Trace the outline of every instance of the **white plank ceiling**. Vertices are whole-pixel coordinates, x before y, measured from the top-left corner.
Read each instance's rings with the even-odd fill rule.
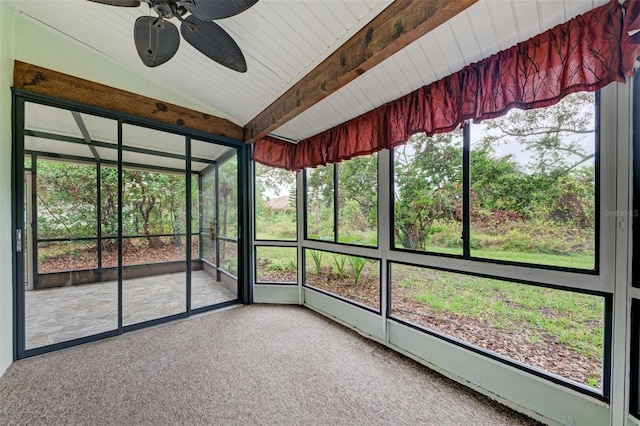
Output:
[[[139,8],[117,8],[79,0],[13,0],[14,8],[24,15],[78,41],[123,66],[174,89],[200,103],[208,105],[220,116],[240,125],[245,124],[275,100],[365,25],[389,4],[391,0],[261,0],[250,9],[234,17],[216,21],[236,40],[247,60],[248,72],[243,74],[229,70],[209,60],[183,40],[176,56],[168,62],[156,68],[146,68],[137,56],[132,37],[134,20],[150,12],[145,3]],[[276,130],[272,134],[294,140],[300,140],[327,129],[454,72],[469,64],[520,42],[602,4],[608,0],[480,0],[476,4],[396,54]]]
[[[602,0],[480,0],[476,4],[402,50],[274,131],[273,135],[293,140],[301,140],[362,114],[385,103],[398,98],[422,86],[438,80],[473,63],[516,44],[607,2]]]

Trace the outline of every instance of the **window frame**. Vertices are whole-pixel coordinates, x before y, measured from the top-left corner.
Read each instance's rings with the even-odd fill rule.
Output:
[[[554,271],[575,273],[595,276],[599,276],[601,271],[600,259],[601,239],[601,215],[597,212],[602,212],[601,197],[602,176],[601,171],[601,134],[600,130],[601,110],[600,91],[596,91],[594,102],[594,166],[595,170],[594,207],[595,221],[594,240],[595,244],[594,251],[594,269],[585,269],[551,265],[484,258],[473,256],[470,246],[471,234],[471,223],[470,219],[471,211],[470,198],[471,178],[470,174],[471,158],[470,122],[466,122],[462,125],[463,139],[463,179],[462,196],[463,200],[462,241],[463,248],[461,255],[402,248],[396,246],[396,238],[395,234],[396,224],[396,217],[395,210],[396,206],[394,190],[395,182],[395,150],[392,150],[391,159],[391,226],[391,245],[390,250],[395,251],[429,255],[454,259],[461,259],[484,263],[508,266],[516,266]]]
[[[601,296],[605,298],[605,317],[602,393],[596,392],[591,388],[534,368],[521,368],[504,357],[494,356],[482,349],[464,348],[551,382],[603,401],[609,401],[611,383],[612,329],[613,291],[615,283],[616,235],[617,226],[616,218],[604,214],[617,208],[616,189],[600,192],[600,188],[617,188],[618,176],[617,163],[619,159],[615,147],[618,142],[618,84],[612,84],[597,92],[594,113],[595,125],[597,181],[596,186],[596,224],[598,231],[596,239],[596,264],[594,270],[550,266],[479,258],[395,248],[394,199],[394,159],[393,150],[383,150],[378,153],[378,247],[375,248],[307,238],[307,187],[306,170],[300,173],[299,193],[303,193],[304,204],[297,207],[302,210],[304,221],[300,235],[299,250],[312,249],[379,259],[381,268],[381,327],[383,340],[391,323],[389,305],[392,295],[390,289],[389,263],[399,263],[474,275],[517,283],[523,285],[532,285]],[[305,288],[313,290],[353,306],[359,307],[364,311],[371,311],[336,295],[331,294],[306,284],[306,271],[299,272],[300,302],[313,309],[324,309],[304,300]],[[350,315],[337,320],[358,328],[359,321]],[[306,259],[302,259],[302,268],[306,267]],[[418,327],[419,332],[431,334]],[[369,327],[363,323],[362,327]]]
[[[487,274],[454,270],[438,267],[430,267],[418,266],[410,263],[394,261],[387,261],[387,291],[389,295],[387,302],[387,319],[446,341],[456,346],[487,357],[536,376],[567,387],[578,392],[592,396],[605,402],[609,402],[611,378],[611,350],[613,330],[612,326],[613,318],[613,295],[609,293],[596,291],[571,289],[532,281],[497,278]],[[527,285],[540,288],[545,288],[601,297],[604,303],[603,334],[602,386],[602,393],[598,392],[592,388],[534,366],[524,363],[457,338],[431,328],[396,317],[391,314],[393,295],[392,291],[391,264],[396,264],[459,274],[481,278],[492,279],[497,279],[518,285]]]
[[[376,226],[376,245],[369,245],[353,243],[347,243],[339,241],[339,227],[340,214],[338,206],[339,204],[339,179],[340,175],[339,171],[340,167],[344,162],[326,165],[323,167],[332,167],[333,181],[333,240],[324,240],[316,238],[310,238],[308,234],[308,191],[307,172],[309,168],[303,169],[304,207],[303,216],[304,240],[335,244],[348,247],[358,247],[369,248],[377,250],[381,247],[380,238],[382,231],[379,226]],[[378,202],[376,206],[377,210],[377,216],[380,217],[380,202],[379,204],[381,186],[379,177],[380,177],[381,162],[379,153],[373,153],[368,155],[376,155],[377,185]]]
[[[377,315],[382,316],[383,312],[384,312],[383,307],[384,302],[383,297],[382,275],[383,271],[383,261],[377,257],[369,256],[362,256],[358,254],[350,253],[343,251],[335,251],[328,248],[317,248],[306,246],[302,247],[302,256],[303,260],[302,267],[302,287],[310,289],[346,303]],[[367,306],[347,298],[323,289],[306,283],[306,279],[307,269],[306,270],[307,259],[306,250],[313,250],[320,251],[331,254],[336,254],[346,256],[366,258],[377,262],[379,266],[378,271],[379,276],[378,285],[378,309]]]

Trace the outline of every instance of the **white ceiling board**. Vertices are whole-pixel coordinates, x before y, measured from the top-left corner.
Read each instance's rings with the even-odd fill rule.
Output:
[[[101,160],[106,161],[110,161],[117,162],[118,160],[118,154],[117,150],[112,149],[108,149],[100,147],[95,148]]]
[[[90,146],[66,142],[54,141],[49,139],[39,138],[29,136],[25,136],[25,150],[53,154],[68,156],[82,157],[93,160],[94,157],[89,147]]]
[[[138,153],[127,151],[123,151],[123,163],[135,164],[145,166],[153,166],[169,168],[180,170],[186,170],[185,160],[171,158],[152,155]]]
[[[425,56],[429,61],[433,69],[434,75],[436,80],[445,77],[453,72],[449,66],[447,59],[443,53],[439,44],[432,32],[417,41],[416,43],[422,50]],[[413,54],[414,49],[406,51],[410,54]]]
[[[492,22],[491,14],[486,1],[482,1],[465,11],[469,26],[477,40],[480,47],[478,52],[483,58],[499,51],[501,44]]]
[[[399,58],[393,58],[392,60],[386,61],[380,64],[381,72],[379,78],[382,82],[387,82],[387,86],[391,81],[395,88],[392,92],[396,93],[409,93],[412,89],[411,82],[407,81],[403,71],[406,67],[411,65],[404,62],[401,66]]]
[[[156,151],[174,154],[184,155],[186,150],[186,140],[185,136],[143,127],[124,124],[122,131],[123,146],[151,149]]]
[[[191,144],[191,153],[192,157],[204,158],[206,159],[217,160],[221,156],[225,154],[231,150],[235,150],[235,148],[225,146],[203,141],[195,140],[192,139]]]
[[[54,133],[59,135],[68,136],[79,138],[84,138],[70,111],[60,109],[53,107],[29,102],[25,102],[25,129],[50,133]]]
[[[418,88],[458,71],[468,64],[476,62],[534,36],[593,8],[605,4],[606,0],[480,0],[476,4],[381,63],[320,102],[275,130],[273,134],[296,140],[304,139],[337,125],[385,103],[403,96]],[[355,108],[340,108],[336,111],[335,105],[360,105]]]
[[[92,141],[95,141],[111,143],[115,145],[118,143],[118,128],[117,121],[110,119],[87,114],[80,114],[81,118],[85,125]]]
[[[490,13],[490,23],[493,28],[500,45],[498,51],[516,44],[520,41],[523,41],[522,35],[514,21],[514,13],[512,8],[513,4],[511,1],[485,1]],[[562,10],[562,6],[561,1],[556,1],[551,6],[556,10]]]
[[[455,45],[465,63],[469,63],[473,58],[477,57],[480,46],[476,37],[469,24],[469,19],[467,14],[464,12],[452,18],[447,24],[449,32],[452,34]]]
[[[537,2],[530,1],[519,2],[518,6],[513,8],[514,14],[515,24],[521,34],[536,34],[543,31],[542,23],[539,17],[540,10]]]
[[[209,106],[204,112],[212,112],[241,126],[246,123],[281,95],[327,57],[388,5],[392,0],[261,0],[251,8],[233,17],[215,21],[234,38],[244,53],[249,71],[244,74],[229,70],[205,57],[183,40],[177,53],[169,62],[155,68],[147,68],[141,62],[136,52],[132,37],[135,18],[150,14],[146,3],[137,8],[122,8],[93,3],[85,0],[14,0],[14,6],[19,12],[54,31],[58,32],[105,56],[120,65],[164,86],[170,91],[193,100],[195,104]],[[179,22],[175,18],[170,21],[179,26]],[[157,97],[162,100],[161,92]]]
[[[148,7],[130,8],[111,7],[82,0],[14,0],[15,8],[27,16],[101,54],[124,67],[166,87],[170,91],[192,100],[197,105],[202,105],[239,125],[245,124],[290,88],[383,10],[393,0],[262,0],[243,13],[216,22],[236,40],[246,57],[249,72],[242,74],[226,69],[205,57],[183,40],[176,56],[167,63],[155,68],[146,68],[139,59],[132,40],[133,25],[136,18],[148,14]],[[608,0],[480,0],[476,4],[362,75],[335,93],[275,130],[272,134],[295,140],[306,138],[343,122],[461,69],[470,63],[478,61],[602,4]],[[139,140],[137,146],[183,152],[183,147],[161,139],[151,143]],[[113,142],[113,133],[97,124],[88,124],[92,138]],[[67,117],[64,125],[55,124],[59,127],[66,127],[71,117]],[[79,137],[78,130],[66,130]]]
[[[210,165],[206,163],[194,162],[192,162],[191,164],[191,168],[192,172],[200,172],[208,166]]]

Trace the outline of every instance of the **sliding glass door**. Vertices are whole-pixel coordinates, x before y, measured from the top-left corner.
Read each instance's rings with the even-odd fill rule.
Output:
[[[14,153],[16,179],[15,194],[17,337],[19,358],[109,336],[237,302],[238,298],[238,271],[242,263],[236,251],[239,245],[238,184],[238,150],[244,148],[227,140],[222,143],[192,136],[178,129],[163,130],[124,120],[101,111],[96,114],[24,100],[18,96]]]

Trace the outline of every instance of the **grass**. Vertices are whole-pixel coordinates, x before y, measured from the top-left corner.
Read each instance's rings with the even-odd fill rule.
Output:
[[[258,246],[256,253],[256,263],[259,265],[258,268],[263,268],[267,271],[286,271],[293,272],[297,270],[297,248],[293,247],[288,247]],[[265,266],[260,266],[260,261],[266,261]]]
[[[405,295],[411,300],[423,305],[435,313],[448,313],[487,324],[494,329],[512,333],[526,331],[528,343],[535,344],[550,339],[586,357],[602,361],[603,353],[604,301],[601,297],[560,290],[544,288],[427,269],[401,265],[392,265],[392,297],[399,297],[393,294],[393,289],[400,285],[406,289]],[[582,253],[556,254],[537,253],[509,250],[505,245],[506,250],[490,249],[472,249],[470,254],[476,258],[590,270],[594,269],[594,256]],[[445,247],[441,245],[431,245],[427,249],[435,253],[461,255],[461,247]],[[332,254],[326,252],[321,261],[322,270],[336,269]],[[271,248],[274,257],[295,256],[295,250],[285,253],[283,248]],[[307,249],[306,258],[307,274],[316,274],[316,268]],[[380,270],[373,264],[365,268],[367,274],[378,275]],[[370,240],[364,236],[362,241],[349,241],[349,243],[371,244],[376,238],[372,235]],[[596,386],[598,378],[588,378],[589,385]],[[277,240],[278,236],[269,236]]]
[[[508,251],[472,249],[470,254],[474,257],[483,259],[498,260],[553,266],[590,270],[594,269],[594,256],[590,255],[573,254],[568,256],[539,253],[532,253]],[[426,247],[427,251],[443,254],[462,255],[462,249],[431,245]]]
[[[463,317],[491,323],[493,328],[517,332],[524,327],[531,332],[530,343],[535,343],[543,334],[551,337],[561,344],[571,348],[582,355],[602,360],[604,300],[600,297],[559,290],[516,284],[502,281],[400,265],[393,265],[392,283],[409,289],[409,293],[414,300],[429,307],[433,312],[447,312]]]

